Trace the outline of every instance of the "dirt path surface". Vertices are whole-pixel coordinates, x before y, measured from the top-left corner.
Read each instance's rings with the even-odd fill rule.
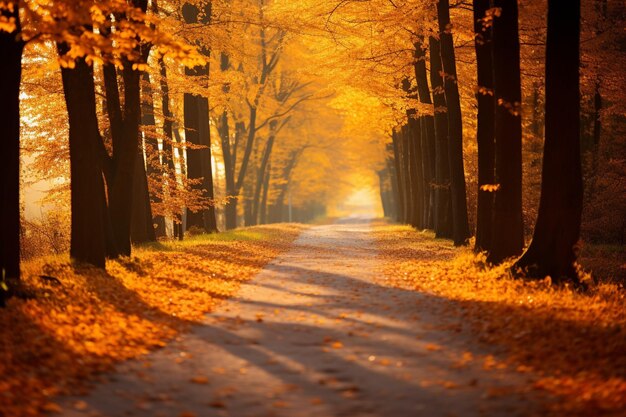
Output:
[[[428,295],[385,286],[381,276],[375,248],[367,223],[345,223],[311,228],[298,238],[292,250],[274,260],[257,277],[242,288],[237,297],[226,302],[200,325],[162,349],[139,360],[126,363],[86,397],[65,398],[62,402],[64,416],[171,416],[175,417],[212,416],[260,417],[267,416],[447,416],[501,416],[524,415],[530,412],[529,399],[514,393],[516,387],[524,384],[519,375],[502,370],[486,370],[476,361],[464,361],[465,355],[483,354],[467,333],[445,320],[441,307],[431,306]]]

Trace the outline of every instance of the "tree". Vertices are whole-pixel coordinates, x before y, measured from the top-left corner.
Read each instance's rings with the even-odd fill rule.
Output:
[[[19,97],[21,80],[23,43],[18,37],[21,29],[17,1],[9,1],[0,6],[0,58],[2,62],[0,69],[0,133],[1,176],[0,195],[0,274],[0,306],[3,306],[8,289],[6,279],[10,278],[16,280],[20,278],[20,200],[19,196],[20,154],[20,101]]]
[[[499,263],[506,258],[519,255],[524,247],[524,235],[522,209],[522,143],[520,59],[517,0],[496,0],[495,4],[500,14],[495,17],[493,25],[493,54],[494,82],[496,106],[495,113],[495,166],[496,186],[493,219],[492,240],[488,258],[490,262]]]
[[[109,246],[109,253],[116,250],[110,247],[115,244],[110,226],[110,220],[107,208],[103,178],[102,151],[106,152],[102,147],[102,139],[98,128],[93,67],[87,64],[85,58],[79,58],[74,63],[74,68],[62,68],[61,71],[69,122],[70,171],[71,185],[71,201],[72,215],[70,257],[76,261],[89,263],[104,269],[106,252],[105,241]],[[66,43],[58,43],[58,51],[63,58],[70,50]]]
[[[440,41],[431,36],[429,40],[431,69],[430,73],[433,96],[436,141],[435,146],[435,197],[437,210],[435,212],[434,229],[438,238],[451,238],[453,233],[452,220],[450,173],[448,137],[448,120],[447,105],[442,74],[442,67],[440,49]]]
[[[199,180],[195,187],[205,193],[205,197],[210,201],[208,208],[196,211],[187,209],[187,228],[195,227],[203,230],[208,233],[218,232],[215,215],[212,166],[209,119],[209,111],[208,98],[190,93],[184,93],[184,117],[186,140],[191,146],[187,148],[187,167],[188,179]],[[195,6],[186,2],[182,11],[186,24],[195,24],[199,23],[204,26],[210,23],[212,8],[211,2],[205,2],[201,17],[200,10]],[[208,64],[185,70],[187,75],[199,77],[209,77]],[[201,52],[208,57],[210,53],[209,49],[201,46]]]
[[[463,143],[462,120],[459,91],[457,80],[455,53],[450,23],[449,6],[449,0],[439,0],[437,4],[437,10],[441,51],[441,58],[444,74],[444,88],[446,97],[448,118],[448,154],[450,167],[452,218],[453,231],[452,235],[455,245],[465,245],[470,235],[467,212],[466,189],[463,159]]]
[[[579,239],[582,210],[583,193],[580,151],[580,80],[579,76],[580,56],[580,0],[565,3],[555,0],[548,0],[548,22],[546,52],[546,77],[545,142],[543,164],[541,193],[538,217],[532,241],[523,255],[515,264],[513,268],[523,270],[528,277],[541,278],[549,276],[556,282],[568,279],[579,282],[576,266],[576,245]]]
[[[491,10],[490,5],[490,0],[473,0],[473,9],[475,43],[478,87],[476,92],[477,106],[478,184],[476,234],[475,251],[488,251],[492,250],[494,194],[492,187],[495,183],[495,103],[493,83],[493,59],[492,24],[487,13]]]

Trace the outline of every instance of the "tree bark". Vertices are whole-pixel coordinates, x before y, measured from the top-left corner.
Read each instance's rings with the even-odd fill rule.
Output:
[[[106,229],[105,222],[108,215],[103,177],[103,169],[102,140],[98,126],[93,68],[87,64],[84,59],[76,59],[74,68],[62,68],[61,72],[69,123],[70,170],[71,182],[71,232],[70,255],[75,261],[88,263],[101,268],[105,268],[105,253]],[[66,44],[60,42],[57,46],[60,55],[64,55],[70,50]]]
[[[397,131],[393,131],[392,136],[392,141],[394,156],[394,164],[396,176],[397,186],[397,221],[401,223],[406,223],[405,200],[405,195],[404,172],[402,168],[401,139]]]
[[[424,194],[423,189],[424,181],[422,160],[423,156],[421,145],[421,133],[420,120],[416,118],[412,113],[409,117],[406,132],[408,136],[410,170],[411,180],[412,209],[410,223],[413,227],[419,230],[423,229]]]
[[[14,31],[10,32],[0,31],[0,55],[2,62],[0,69],[0,134],[1,179],[0,200],[0,274],[0,281],[8,286],[4,279],[20,280],[20,194],[19,190],[20,178],[20,99],[19,99],[21,80],[23,42],[16,38],[20,32],[19,17],[19,9],[16,2],[9,2],[13,7],[13,11],[2,9],[1,16],[6,19],[15,19],[16,26]],[[9,294],[6,289],[0,288],[0,307],[4,305],[5,301]]]
[[[184,117],[186,140],[193,146],[187,149],[187,174],[189,179],[199,181],[192,187],[201,193],[204,198],[211,200],[211,204],[208,208],[195,211],[187,209],[187,228],[197,228],[209,233],[217,232],[215,209],[213,204],[214,194],[212,172],[212,163],[210,143],[209,112],[208,99],[201,96],[185,93],[184,98]],[[182,10],[185,23],[190,24],[196,24],[209,25],[211,20],[212,6],[211,1],[204,1],[202,20],[197,20],[200,12],[198,7],[189,3],[184,4]],[[187,76],[201,76],[208,77],[209,73],[209,64],[185,70]],[[210,49],[201,46],[201,52],[208,58],[210,54]]]
[[[458,86],[454,45],[450,27],[449,0],[439,0],[437,4],[438,19],[440,35],[441,55],[443,69],[445,73],[444,82],[444,87],[447,104],[449,130],[448,131],[448,153],[450,168],[453,239],[455,245],[465,245],[470,236],[467,211],[466,189],[463,159],[463,145],[462,118]]]
[[[452,211],[450,191],[450,171],[448,143],[448,120],[447,105],[442,74],[443,71],[440,52],[440,43],[438,39],[431,36],[429,40],[431,69],[430,73],[433,96],[436,141],[435,144],[435,197],[437,210],[434,218],[436,237],[441,238],[452,238]]]
[[[576,258],[575,246],[579,240],[583,199],[583,193],[580,148],[580,82],[579,78],[580,56],[580,0],[566,2],[548,0],[548,22],[546,52],[546,109],[545,142],[543,164],[541,196],[537,222],[531,244],[513,268],[525,270],[527,276],[537,278],[549,276],[556,282],[570,279],[577,283],[579,279],[575,266]]]
[[[422,159],[424,182],[424,214],[423,221],[424,227],[430,229],[434,228],[434,220],[437,202],[435,198],[434,186],[436,175],[435,169],[436,153],[435,122],[433,115],[426,114],[422,114],[420,118],[422,149],[423,154]],[[425,51],[422,38],[415,45],[415,59],[414,68],[417,86],[419,101],[424,104],[432,106],[432,101],[427,76]]]
[[[490,252],[492,248],[493,226],[494,192],[485,185],[495,185],[495,104],[493,78],[493,57],[492,28],[483,26],[483,20],[490,7],[491,0],[473,0],[473,10],[478,89],[476,95],[478,109],[477,116],[478,177],[476,232],[475,251],[479,252],[484,251]]]
[[[524,236],[522,206],[522,149],[520,55],[517,0],[495,0],[495,5],[501,9],[501,15],[495,18],[493,26],[493,56],[495,99],[497,105],[495,111],[495,164],[496,182],[499,187],[495,193],[493,220],[492,240],[488,258],[490,262],[497,264],[510,257],[520,255],[524,246]]]

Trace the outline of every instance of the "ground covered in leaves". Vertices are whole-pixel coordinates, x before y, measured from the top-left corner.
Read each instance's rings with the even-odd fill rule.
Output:
[[[606,278],[601,284],[592,284],[586,293],[577,292],[568,287],[554,287],[548,280],[531,282],[513,279],[507,274],[508,263],[496,268],[487,268],[484,255],[474,255],[469,249],[456,249],[449,242],[436,239],[431,233],[415,231],[406,226],[378,225],[374,231],[385,270],[385,278],[396,286],[414,289],[447,302],[452,302],[454,307],[447,310],[461,321],[466,322],[483,342],[502,349],[508,359],[506,363],[492,365],[509,367],[534,376],[532,389],[543,391],[558,400],[549,402],[547,413],[555,415],[582,416],[623,416],[626,410],[626,291]]]
[[[164,242],[136,249],[132,258],[108,261],[106,271],[72,265],[67,257],[42,258],[27,262],[23,267],[24,285],[30,299],[11,299],[6,309],[0,310],[0,416],[37,416],[47,411],[56,411],[60,408],[51,400],[55,395],[80,392],[87,389],[84,383],[121,361],[139,356],[165,344],[176,335],[197,322],[223,299],[232,296],[242,282],[251,278],[271,260],[288,248],[304,227],[296,225],[276,225],[250,228],[222,234],[197,236],[184,242]]]

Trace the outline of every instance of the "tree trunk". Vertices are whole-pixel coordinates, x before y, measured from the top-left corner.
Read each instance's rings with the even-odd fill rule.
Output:
[[[488,260],[497,264],[510,257],[520,255],[524,246],[524,236],[522,206],[522,148],[520,59],[517,0],[495,0],[495,5],[501,9],[501,15],[495,18],[493,26],[493,56],[495,99],[497,105],[495,111],[495,162],[496,182],[499,187],[495,193],[492,240]]]
[[[160,158],[159,144],[156,134],[156,121],[154,113],[154,99],[151,79],[148,72],[144,72],[142,76],[141,92],[142,90],[141,121],[147,159],[147,164],[145,164],[145,173],[142,174],[139,169],[137,175],[143,175],[147,177],[145,181],[146,187],[146,192],[149,211],[145,213],[151,217],[147,222],[148,227],[146,230],[149,241],[155,241],[157,236],[162,237],[166,236],[165,229],[165,218],[161,215],[152,217],[151,198],[156,203],[161,203],[162,199],[158,194],[150,195],[148,184],[148,178],[153,177],[158,177],[159,183],[164,180],[166,171]],[[131,237],[135,243],[136,241],[131,229]],[[143,179],[141,179],[140,183],[144,183]],[[167,144],[163,143],[164,148]],[[142,154],[141,160],[144,159]]]
[[[253,201],[252,218],[256,224],[259,216],[259,208],[261,196],[261,189],[266,176],[265,173],[271,156],[276,134],[277,122],[276,120],[272,120],[269,125],[270,133],[263,153],[260,167],[256,179],[256,185],[254,191]]]
[[[421,146],[421,133],[420,120],[414,117],[416,115],[410,115],[408,120],[407,129],[407,133],[409,142],[411,183],[412,207],[413,205],[412,215],[410,223],[413,227],[419,230],[423,229],[424,194],[423,189],[424,182],[422,160],[423,156]]]
[[[20,31],[19,20],[19,11],[16,2],[9,2],[13,7],[13,12],[2,9],[1,16],[5,19],[15,19],[16,27],[13,32],[0,31],[0,54],[2,61],[0,68],[0,132],[2,139],[0,145],[1,166],[0,215],[0,274],[0,282],[4,283],[5,278],[20,280],[20,194],[19,190],[20,178],[20,103],[19,99],[21,80],[23,43],[16,38]],[[6,289],[0,288],[0,307],[4,305],[5,299],[8,295]]]
[[[218,233],[216,218],[214,199],[215,198],[213,181],[212,160],[212,155],[210,135],[209,108],[208,98],[198,97],[199,125],[199,135],[200,143],[203,147],[200,151],[202,175],[202,186],[210,203],[209,207],[203,211],[203,222],[204,230],[208,233]]]
[[[132,198],[133,197],[131,219],[131,241],[135,243],[155,242],[156,238],[155,230],[152,219],[152,213],[145,164],[144,153],[140,146],[136,156]]]
[[[439,0],[437,4],[438,19],[440,35],[441,55],[443,69],[445,73],[444,82],[444,87],[447,104],[449,129],[448,134],[448,153],[450,168],[453,235],[454,245],[465,245],[470,236],[467,211],[466,189],[463,159],[463,149],[462,118],[457,78],[454,44],[450,27],[449,0]]]
[[[435,198],[434,186],[436,175],[435,169],[436,153],[435,123],[433,115],[423,114],[420,117],[422,148],[423,155],[422,160],[424,176],[424,201],[425,206],[423,222],[425,228],[434,228],[434,220],[437,202]],[[415,59],[414,68],[419,99],[421,103],[432,106],[432,101],[427,76],[425,51],[422,38],[415,45]]]
[[[105,196],[102,165],[102,141],[98,127],[93,69],[82,59],[77,59],[74,68],[62,68],[61,72],[69,123],[70,171],[71,179],[71,234],[70,255],[75,261],[88,263],[101,268],[105,268],[105,220],[108,215]],[[60,54],[64,55],[70,50],[66,44],[61,43],[57,45]]]
[[[140,243],[156,241],[156,233],[153,221],[149,190],[148,185],[148,174],[156,175],[157,170],[154,169],[154,158],[158,160],[158,156],[155,158],[154,153],[158,153],[158,142],[155,137],[155,133],[154,129],[156,124],[154,116],[154,108],[152,102],[152,92],[149,75],[146,71],[142,76],[141,97],[141,121],[146,153],[148,157],[148,162],[147,167],[143,147],[140,140],[135,163],[135,179],[133,183],[133,198],[131,218],[131,241],[134,243]],[[162,229],[164,229],[164,219],[162,219]]]
[[[130,231],[134,184],[137,154],[140,150],[139,134],[140,108],[141,104],[140,95],[140,73],[132,68],[132,62],[125,61],[122,71],[124,104],[121,103],[116,68],[111,64],[105,64],[103,68],[107,107],[110,122],[113,148],[113,152],[110,171],[106,172],[110,216],[115,244],[115,248],[109,248],[108,256],[115,257],[121,255],[130,256],[131,248]]]
[[[430,74],[433,97],[436,141],[435,144],[435,197],[437,210],[434,218],[436,237],[441,238],[451,238],[453,229],[452,224],[452,212],[450,190],[450,170],[448,144],[448,120],[447,105],[442,74],[443,73],[440,51],[440,41],[433,37],[429,38],[431,70]]]
[[[580,82],[579,77],[580,55],[580,0],[565,2],[548,0],[548,22],[546,52],[546,109],[545,142],[543,164],[541,196],[537,222],[531,244],[515,266],[526,271],[529,277],[542,278],[549,275],[555,282],[570,279],[577,283],[579,279],[575,266],[576,258],[575,246],[579,240],[583,198],[583,194],[580,149]]]
[[[405,200],[405,196],[404,173],[402,167],[401,140],[398,132],[394,131],[392,134],[392,141],[394,156],[395,175],[397,184],[397,189],[396,193],[397,197],[397,221],[401,223],[406,223]]]
[[[260,214],[260,224],[267,224],[267,206],[268,194],[270,185],[271,171],[271,162],[270,160],[265,174],[265,178],[263,184],[263,190],[261,203]]]
[[[187,178],[197,181],[192,187],[199,191],[204,198],[211,200],[211,204],[208,209],[202,209],[195,211],[187,209],[187,229],[196,228],[209,233],[217,232],[215,210],[213,203],[214,194],[212,176],[212,165],[210,143],[209,112],[208,99],[198,95],[184,93],[184,118],[186,139],[192,146],[187,149]],[[209,25],[211,21],[212,5],[210,1],[201,2],[203,7],[202,20],[197,20],[201,13],[198,7],[190,3],[185,3],[182,8],[182,13],[186,24],[194,24]],[[185,74],[189,76],[208,77],[209,73],[209,64],[190,69],[185,69]],[[211,53],[208,48],[201,46],[201,53],[209,58]]]
[[[475,42],[478,88],[476,94],[478,110],[477,115],[478,176],[476,232],[475,251],[492,251],[493,224],[494,192],[485,185],[495,185],[495,101],[493,87],[493,59],[492,28],[483,26],[483,20],[490,7],[490,0],[473,0]]]
[[[408,125],[403,125],[400,130],[400,134],[402,146],[402,151],[403,173],[405,181],[405,212],[406,214],[405,223],[412,224],[414,213],[415,203],[412,186],[414,179],[413,177],[411,159],[412,155],[410,143],[411,143],[408,131]]]

